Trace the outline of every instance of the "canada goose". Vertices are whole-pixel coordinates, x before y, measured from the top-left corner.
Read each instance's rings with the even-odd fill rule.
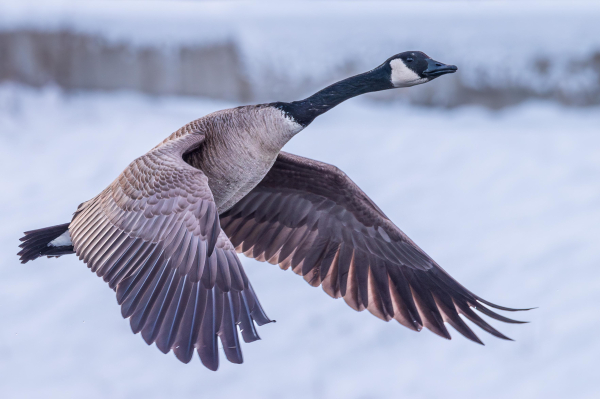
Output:
[[[490,311],[484,304],[497,309],[515,311],[483,300],[459,284],[385,216],[376,204],[337,167],[280,151],[284,145],[318,116],[346,100],[364,93],[417,85],[456,71],[457,67],[437,62],[420,51],[398,53],[373,70],[338,82],[301,101],[262,104],[217,111],[187,124],[144,155],[133,161],[113,182],[97,196],[79,205],[70,223],[26,232],[19,253],[22,264],[42,256],[55,257],[75,253],[115,291],[124,318],[129,318],[134,333],[140,332],[145,341],[166,353],[172,349],[179,361],[190,362],[195,347],[204,366],[215,371],[219,365],[217,337],[221,338],[226,358],[233,363],[243,363],[237,326],[245,342],[259,340],[254,322],[260,326],[271,321],[263,310],[235,252],[293,270],[313,286],[321,286],[332,298],[342,297],[356,311],[366,310],[386,321],[393,319],[418,332],[424,326],[440,336],[451,339],[445,321],[470,340],[481,343],[459,314],[498,338],[509,339],[481,319],[471,308],[502,322],[519,323]]]

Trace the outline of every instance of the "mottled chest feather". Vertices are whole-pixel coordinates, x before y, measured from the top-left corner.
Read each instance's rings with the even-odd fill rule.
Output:
[[[296,134],[302,130],[301,126],[289,118],[280,110],[267,105],[242,107],[216,112],[194,122],[205,135],[205,141],[199,149],[187,156],[187,161],[193,166],[202,170],[208,178],[209,184],[219,211],[224,212],[240,200],[257,185],[271,168],[283,146]]]

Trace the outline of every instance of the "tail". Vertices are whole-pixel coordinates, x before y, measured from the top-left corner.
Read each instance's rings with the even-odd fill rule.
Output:
[[[57,257],[63,255],[75,253],[73,247],[68,229],[70,223],[63,224],[25,232],[25,236],[19,239],[23,242],[19,247],[23,249],[18,254],[20,257],[21,263],[25,263],[29,261],[43,256],[52,257]]]

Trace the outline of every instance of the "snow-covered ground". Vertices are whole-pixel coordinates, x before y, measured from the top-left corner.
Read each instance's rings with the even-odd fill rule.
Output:
[[[600,353],[598,305],[600,301],[600,108],[566,109],[536,102],[494,113],[476,108],[443,111],[351,100],[323,116],[289,143],[286,150],[335,164],[348,173],[402,229],[463,284],[485,298],[505,306],[540,308],[517,316],[533,323],[525,325],[492,324],[517,341],[504,342],[477,330],[486,347],[474,344],[457,334],[448,342],[429,332],[414,333],[394,322],[385,323],[365,312],[357,314],[342,301],[332,299],[291,272],[247,259],[243,262],[269,316],[278,321],[258,329],[264,340],[244,346],[245,364],[236,365],[223,361],[217,373],[210,372],[196,359],[184,366],[172,354],[164,355],[130,332],[129,323],[122,319],[113,292],[73,256],[19,264],[16,254],[21,231],[68,221],[76,206],[99,192],[132,160],[189,120],[235,104],[176,97],[146,97],[130,93],[65,95],[53,88],[36,91],[12,85],[0,85],[0,211],[0,397],[5,398],[233,398],[381,398],[388,397],[431,398],[597,398],[597,363]]]

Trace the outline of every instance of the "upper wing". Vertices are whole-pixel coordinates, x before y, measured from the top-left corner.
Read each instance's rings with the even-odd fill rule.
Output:
[[[263,312],[230,241],[220,229],[218,213],[205,174],[185,163],[182,158],[185,153],[198,148],[204,139],[204,135],[193,133],[171,140],[132,162],[116,180],[98,196],[80,206],[69,227],[74,248],[78,256],[114,289],[124,317],[131,317],[131,327],[135,333],[141,332],[148,345],[155,342],[158,348],[165,353],[172,349],[179,360],[188,363],[196,347],[204,365],[215,371],[218,366],[217,334],[221,339],[226,356],[232,362],[241,364],[242,358],[236,324],[241,324],[242,336],[247,343],[258,339],[253,320],[260,325],[270,321]]]
[[[503,322],[520,323],[492,312],[481,303],[503,310],[518,310],[497,306],[478,297],[459,284],[391,222],[370,198],[339,169],[327,164],[290,154],[281,152],[273,167],[260,184],[236,205],[221,215],[221,225],[238,251],[262,261],[278,264],[284,269],[290,268],[315,287],[321,284],[326,292],[334,298],[342,296],[351,307],[359,311],[366,309],[383,320],[395,319],[407,327],[418,331],[424,326],[440,336],[451,339],[444,322],[448,323],[470,340],[481,343],[479,339],[459,316],[459,312],[485,330],[499,338],[508,339],[478,316],[471,308]]]

